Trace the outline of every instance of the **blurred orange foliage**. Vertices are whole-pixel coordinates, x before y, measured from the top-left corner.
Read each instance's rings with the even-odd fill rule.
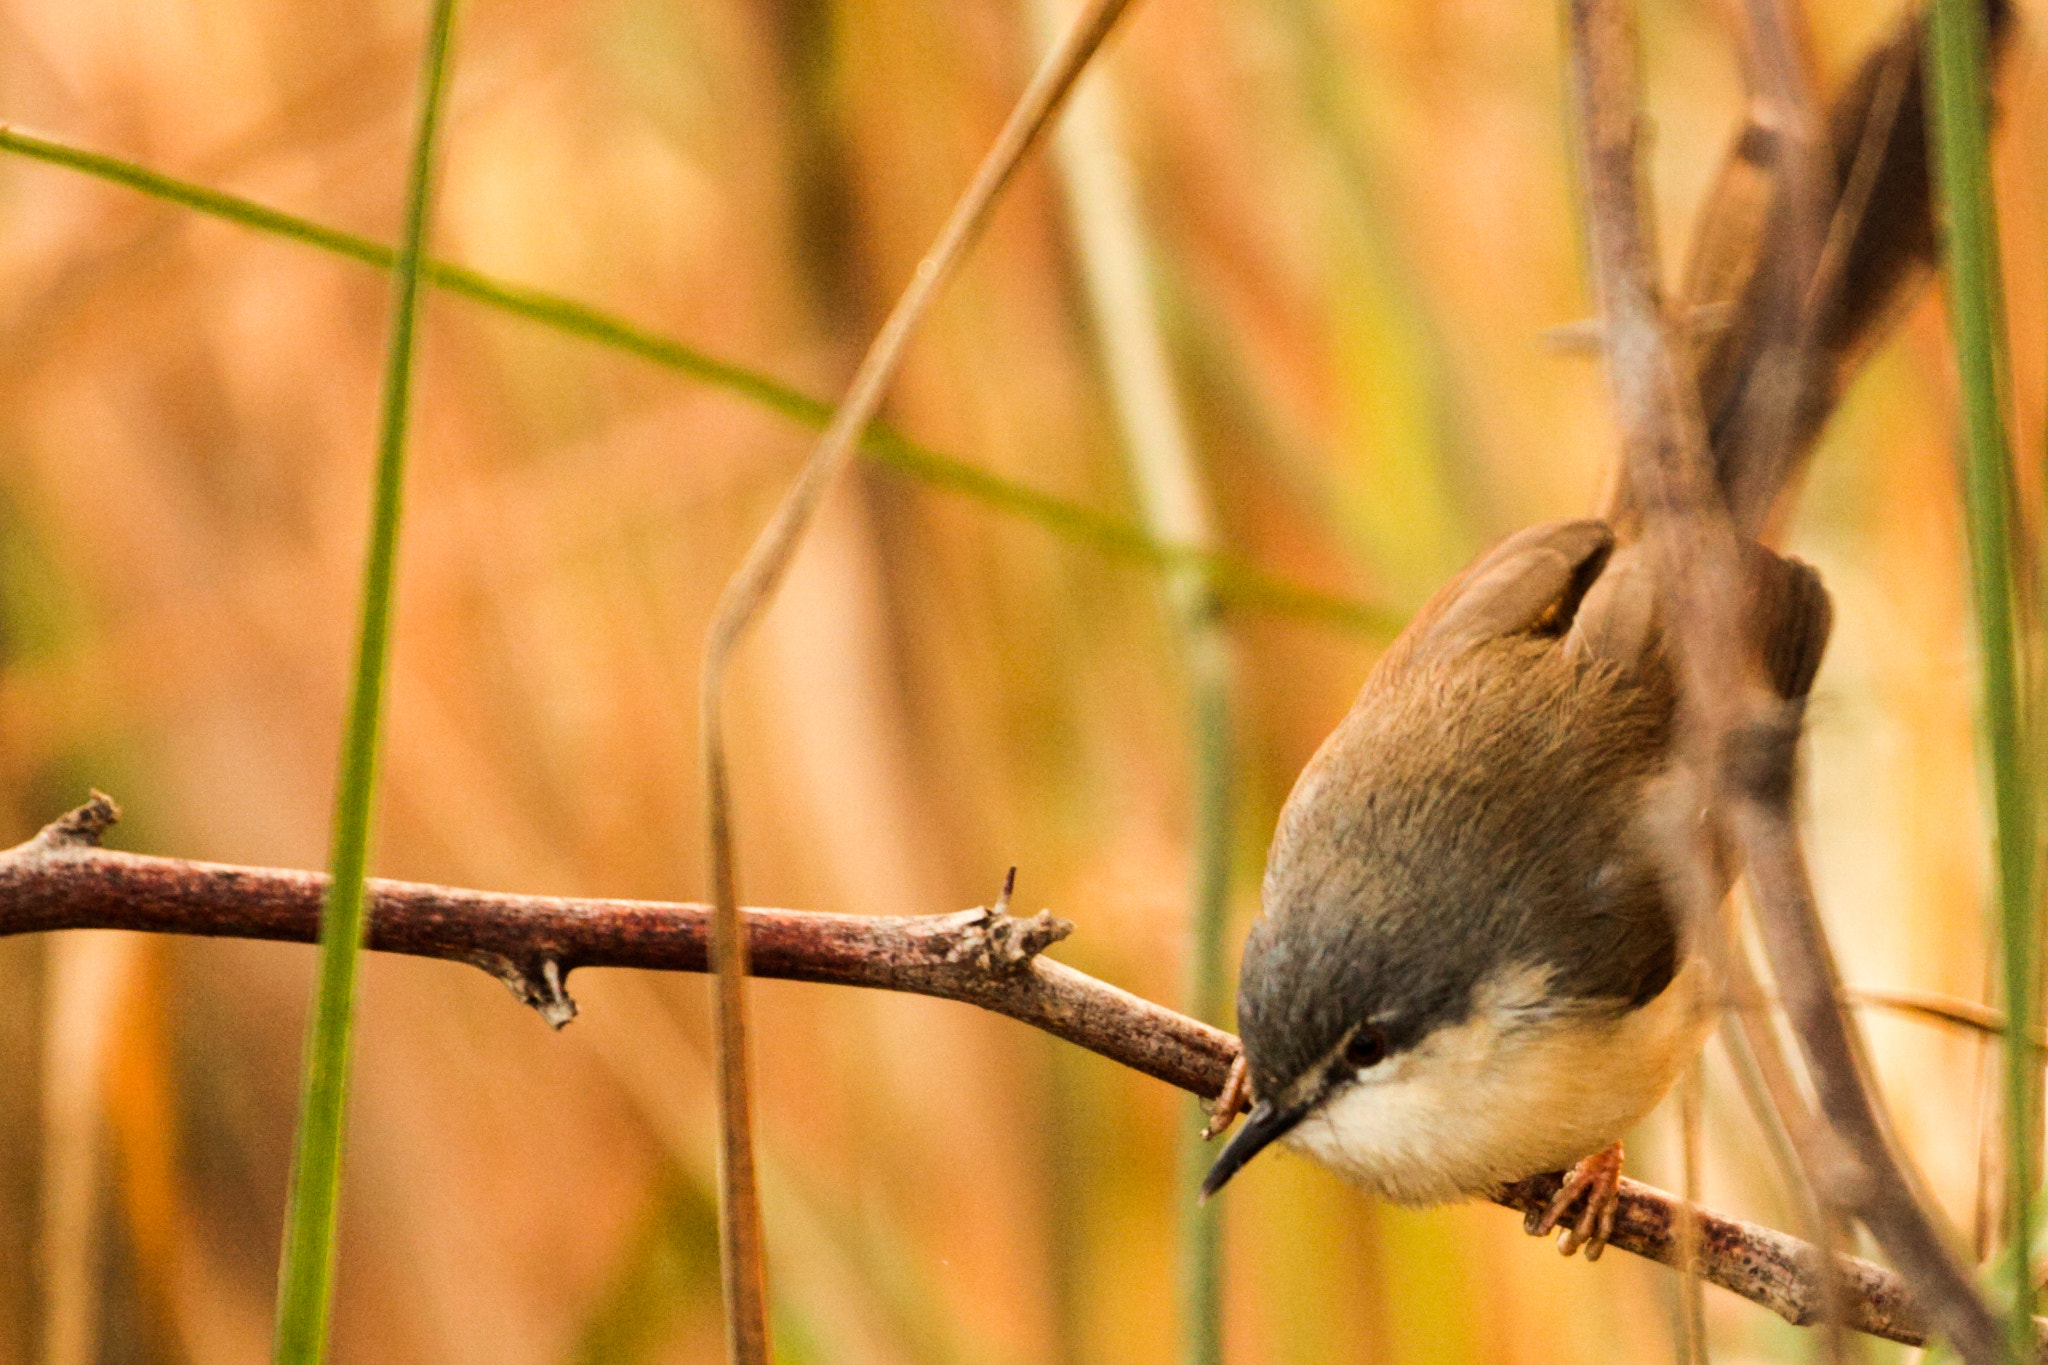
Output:
[[[1147,0],[1109,53],[1209,493],[1232,551],[1297,580],[1404,608],[1496,534],[1591,507],[1613,451],[1599,367],[1540,344],[1586,311],[1553,8],[1479,1]],[[388,290],[374,270],[18,158],[0,178],[0,810],[20,838],[100,785],[123,800],[125,846],[239,863],[322,864],[361,553]],[[740,398],[456,298],[426,303],[375,870],[393,876],[525,891],[696,897],[704,886],[694,701],[698,638],[720,585],[806,447],[808,433]],[[1013,861],[1025,911],[1048,905],[1080,926],[1058,956],[1156,1000],[1180,990],[1190,818],[1184,682],[1151,571],[870,465],[839,491],[737,671],[730,706],[746,900],[848,912],[941,912],[988,900]],[[580,299],[821,396],[834,392],[1001,118],[1032,59],[1029,19],[1010,3],[475,0],[459,26],[434,253]],[[754,989],[777,1336],[792,1362],[1172,1361],[1176,1134],[1190,1100],[1002,1020],[933,1001],[764,982]],[[711,1360],[718,1350],[705,982],[590,972],[576,979],[584,1016],[557,1037],[482,974],[419,961],[371,960],[361,1006],[334,1360],[492,1365]],[[1952,384],[1938,306],[1923,303],[1857,386],[1822,451],[1790,539],[1837,594],[1838,630],[1811,715],[1812,851],[1851,982],[1984,994],[1984,849],[1951,442]],[[180,940],[127,958],[88,1057],[98,1095],[89,1271],[100,1360],[234,1364],[265,1360],[310,952],[272,945]],[[0,0],[0,120],[386,241],[396,234],[423,5]],[[1630,1258],[1566,1264],[1489,1206],[1413,1214],[1373,1205],[1296,1160],[1251,1169],[1226,1200],[1233,1361],[1635,1361],[1670,1349],[1674,1282]],[[1123,514],[1130,508],[1059,197],[1041,161],[1021,182],[917,344],[889,420],[987,470]],[[0,943],[0,1360],[39,1360],[51,1282],[39,1257],[65,1127],[49,1119],[61,1000],[48,941]],[[1279,798],[1371,664],[1371,639],[1239,611],[1240,926]],[[1733,59],[1713,5],[1662,0],[1645,12],[1665,249],[1673,259],[1741,106]],[[1984,1089],[1975,1041],[1876,1016],[1869,1031],[1905,1135],[1960,1224],[1972,1223]],[[2021,451],[2040,450],[2047,339],[2040,50],[2024,39],[2009,80],[2001,158]],[[1791,1215],[1756,1131],[1717,1058],[1708,1073],[1708,1202],[1785,1226]],[[1717,1341],[1778,1357],[1804,1348],[1762,1309],[1710,1299]],[[1815,16],[1834,73],[1889,19],[1831,0]],[[1633,1148],[1647,1179],[1679,1180],[1668,1115]]]

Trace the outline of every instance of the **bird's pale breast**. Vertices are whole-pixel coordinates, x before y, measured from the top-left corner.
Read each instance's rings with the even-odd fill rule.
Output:
[[[1304,1119],[1283,1141],[1383,1199],[1410,1205],[1450,1202],[1484,1193],[1531,1174],[1564,1168],[1620,1138],[1653,1109],[1700,1047],[1713,1021],[1704,963],[1694,958],[1653,1002],[1630,1011],[1550,1011],[1543,969],[1522,969],[1486,986],[1466,1021],[1437,1031],[1412,1050],[1369,1072]]]

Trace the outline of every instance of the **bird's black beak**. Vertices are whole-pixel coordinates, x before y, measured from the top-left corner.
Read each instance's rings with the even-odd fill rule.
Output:
[[[1293,1128],[1307,1112],[1307,1105],[1282,1110],[1269,1102],[1261,1101],[1250,1110],[1243,1125],[1231,1138],[1202,1183],[1200,1197],[1204,1202],[1213,1195],[1258,1152]]]

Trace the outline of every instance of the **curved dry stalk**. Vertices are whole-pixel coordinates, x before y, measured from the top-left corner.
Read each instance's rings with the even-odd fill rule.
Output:
[[[1792,774],[1802,714],[1798,703],[1781,702],[1757,681],[1741,628],[1746,576],[1738,534],[1716,481],[1697,390],[1666,315],[1638,172],[1637,50],[1632,17],[1624,0],[1572,0],[1571,45],[1593,249],[1628,480],[1643,516],[1643,536],[1658,561],[1663,620],[1676,638],[1683,684],[1687,761],[1701,783],[1703,802],[1745,860],[1761,933],[1820,1107],[1841,1146],[1840,1159],[1809,1173],[1823,1199],[1851,1212],[1868,1226],[1925,1303],[1931,1322],[1974,1365],[2006,1360],[2005,1335],[1934,1214],[1917,1195],[1913,1171],[1889,1139],[1888,1124],[1864,1078],[1858,1034],[1841,1006],[1842,986],[1815,906],[1796,831]]]
[[[1044,59],[864,356],[844,398],[792,486],[720,595],[708,632],[700,678],[700,709],[714,903],[711,951],[714,958],[721,1146],[719,1177],[721,1259],[729,1358],[737,1365],[767,1365],[769,1354],[760,1206],[753,1165],[744,984],[748,947],[738,908],[728,776],[722,726],[722,694],[726,669],[736,642],[774,594],[825,492],[843,474],[898,368],[912,334],[984,224],[1011,176],[1129,1],[1088,0]]]
[[[742,912],[753,975],[909,992],[962,1002],[1008,1016],[1203,1098],[1217,1095],[1239,1050],[1235,1037],[1042,956],[1073,927],[1045,912],[1023,919],[979,908],[938,916],[871,917],[760,909]],[[0,935],[94,928],[307,943],[316,941],[326,877],[310,872],[224,865],[104,850],[96,842],[118,815],[111,801],[100,796],[0,857]],[[565,979],[578,966],[701,972],[708,970],[711,909],[701,904],[532,896],[373,879],[369,883],[368,949],[473,964],[499,978],[557,1029],[575,1016]],[[1830,1282],[1842,1301],[1845,1326],[1907,1344],[1924,1344],[1929,1326],[1898,1274],[1854,1257],[1834,1256],[1823,1276],[1818,1249],[1789,1234],[1695,1209],[1696,1252],[1684,1246],[1681,1200],[1625,1179],[1612,1246],[1677,1268],[1691,1257],[1702,1277],[1803,1326],[1822,1321]],[[1526,1214],[1547,1208],[1560,1178],[1551,1174],[1508,1186],[1495,1201]]]

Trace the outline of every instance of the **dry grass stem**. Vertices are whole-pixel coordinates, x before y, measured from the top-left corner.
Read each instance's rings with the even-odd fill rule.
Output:
[[[746,939],[739,921],[729,781],[723,735],[722,695],[726,668],[739,638],[771,598],[824,494],[850,462],[903,358],[911,336],[981,228],[1016,169],[1129,1],[1091,0],[1073,19],[1032,79],[860,363],[846,395],[794,483],[720,596],[707,634],[700,676],[700,714],[714,902],[712,945],[717,985],[718,1088],[721,1118],[721,1262],[725,1288],[729,1357],[738,1365],[767,1365],[769,1352],[761,1212],[753,1165],[744,979],[748,972]]]
[[[1754,650],[1742,635],[1742,610],[1750,589],[1735,524],[1717,486],[1706,426],[1684,351],[1674,343],[1657,282],[1657,258],[1639,188],[1637,49],[1630,9],[1614,0],[1574,0],[1571,41],[1594,255],[1629,487],[1659,567],[1664,619],[1675,638],[1680,662],[1690,757],[1705,803],[1746,861],[1764,943],[1821,1108],[1847,1157],[1831,1171],[1808,1171],[1823,1199],[1851,1210],[1867,1225],[1915,1288],[1937,1329],[1974,1365],[2005,1359],[2002,1331],[1889,1139],[1888,1124],[1864,1080],[1860,1044],[1841,1004],[1841,986],[1812,895],[1794,823],[1792,770],[1803,708],[1776,699],[1755,675]],[[1784,73],[1789,44],[1778,43],[1764,64]],[[1796,337],[1806,326],[1796,318],[1774,323]],[[1705,926],[1713,909],[1701,904],[1692,921]]]

